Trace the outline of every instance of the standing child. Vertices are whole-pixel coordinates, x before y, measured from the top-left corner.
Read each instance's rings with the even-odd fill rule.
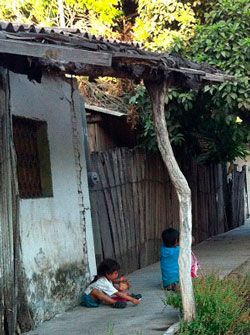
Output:
[[[115,260],[111,259],[104,259],[100,264],[97,269],[97,274],[94,279],[90,284],[85,291],[82,301],[82,305],[89,307],[98,307],[102,303],[108,304],[115,308],[125,308],[127,305],[127,303],[123,301],[117,301],[111,297],[116,295],[129,301],[136,305],[140,303],[140,300],[134,298],[124,293],[119,291],[114,287],[113,283],[117,282],[118,277],[118,273],[120,266]]]

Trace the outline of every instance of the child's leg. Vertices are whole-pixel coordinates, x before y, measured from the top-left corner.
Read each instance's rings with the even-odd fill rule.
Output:
[[[163,287],[165,291],[166,290],[169,291],[175,291],[173,292],[178,291],[180,290],[179,283],[174,283]]]
[[[119,297],[117,296],[112,296],[112,299],[116,300],[114,301],[123,302],[128,302],[128,299]]]
[[[91,293],[91,296],[95,299],[99,300],[104,303],[113,305],[113,304],[117,302],[106,294],[101,291],[97,290],[98,289],[93,289]]]
[[[99,307],[100,303],[99,300],[94,299],[90,294],[88,295],[84,294],[81,299],[81,305],[87,307],[93,308],[94,307]]]

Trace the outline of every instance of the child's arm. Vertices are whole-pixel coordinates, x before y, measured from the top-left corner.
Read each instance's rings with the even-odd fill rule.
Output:
[[[118,296],[131,302],[136,305],[140,303],[140,300],[138,299],[133,298],[127,294],[125,293],[123,293],[119,291],[115,294]]]

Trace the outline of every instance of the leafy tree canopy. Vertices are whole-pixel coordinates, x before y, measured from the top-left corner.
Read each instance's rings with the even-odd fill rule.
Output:
[[[250,63],[250,5],[248,0],[221,0],[213,6],[213,10],[206,14],[206,24],[198,27],[196,36],[189,48],[189,53],[192,59],[201,62],[206,62],[221,69],[225,72],[235,76],[235,80],[230,83],[226,82],[220,85],[215,85],[210,87],[206,87],[205,91],[208,91],[212,96],[215,107],[222,109],[227,112],[233,111],[239,113],[243,116],[242,111],[250,111],[250,89],[249,85]]]
[[[170,45],[173,50],[177,47],[185,56],[197,61],[206,62],[236,76],[234,81],[205,87],[203,91],[198,92],[182,92],[178,90],[170,90],[166,99],[166,120],[172,124],[168,128],[170,132],[170,136],[174,144],[183,144],[185,140],[185,147],[192,151],[201,162],[216,162],[233,161],[237,156],[243,157],[247,154],[246,144],[250,139],[249,131],[250,119],[249,109],[250,105],[249,70],[250,42],[249,38],[250,22],[248,0],[219,0],[204,17],[204,25],[197,25],[193,31],[195,35],[184,48],[181,38],[177,42],[173,39]],[[152,127],[151,113],[145,111],[142,115],[143,143],[150,148],[156,148],[154,131]],[[169,49],[169,42],[163,41],[159,50]],[[138,106],[143,98],[141,94],[136,94]],[[144,100],[147,101],[146,90]]]
[[[197,21],[193,10],[190,3],[186,3],[176,0],[157,0],[153,1],[143,0],[138,0],[138,16],[135,23],[134,32],[136,39],[143,42],[148,49],[155,50],[165,50],[170,48],[174,41],[180,39],[186,42],[193,36],[195,25]]]
[[[124,39],[134,38],[142,42],[148,49],[156,51],[177,51],[195,61],[206,62],[236,76],[234,81],[205,87],[203,91],[197,92],[183,92],[171,89],[166,100],[166,118],[171,138],[172,144],[187,147],[203,162],[213,161],[217,162],[231,161],[237,156],[242,156],[246,154],[245,145],[249,138],[250,112],[249,63],[250,47],[249,33],[250,27],[249,0],[222,0],[216,1],[194,0],[187,1],[169,0],[112,0],[108,1],[100,0],[64,0],[64,9],[67,26],[76,27],[109,37],[120,37]],[[14,1],[2,0],[0,7],[0,19],[5,20],[38,24],[46,26],[59,25],[58,0],[18,0]],[[138,86],[130,100],[131,105],[140,110],[141,122],[141,141],[149,150],[157,149],[153,124],[151,117],[151,109],[150,102],[145,90],[142,86]]]
[[[77,27],[89,31],[93,34],[100,34],[111,37],[114,32],[112,28],[116,25],[122,13],[120,9],[120,0],[111,0],[107,1],[103,0],[64,0],[64,12],[67,26],[72,27]],[[47,26],[59,25],[59,13],[57,0],[15,0],[17,1],[2,0],[0,7],[0,20],[15,21],[27,23],[32,23]]]

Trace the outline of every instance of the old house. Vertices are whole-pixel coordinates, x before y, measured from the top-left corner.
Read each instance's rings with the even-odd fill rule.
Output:
[[[128,45],[111,41],[105,41],[76,30],[38,28],[33,26],[15,25],[8,23],[0,23],[0,266],[0,334],[13,334],[17,328],[23,331],[30,329],[34,323],[45,320],[77,303],[80,293],[95,270],[94,246],[91,221],[84,139],[86,134],[83,103],[77,89],[73,75],[127,77],[133,79],[145,79],[158,83],[162,80],[167,80],[171,85],[199,87],[202,83],[225,80],[224,75],[210,67],[195,64],[174,56],[153,54],[139,49],[137,45]],[[125,220],[121,229],[116,227],[118,233],[127,229]]]

